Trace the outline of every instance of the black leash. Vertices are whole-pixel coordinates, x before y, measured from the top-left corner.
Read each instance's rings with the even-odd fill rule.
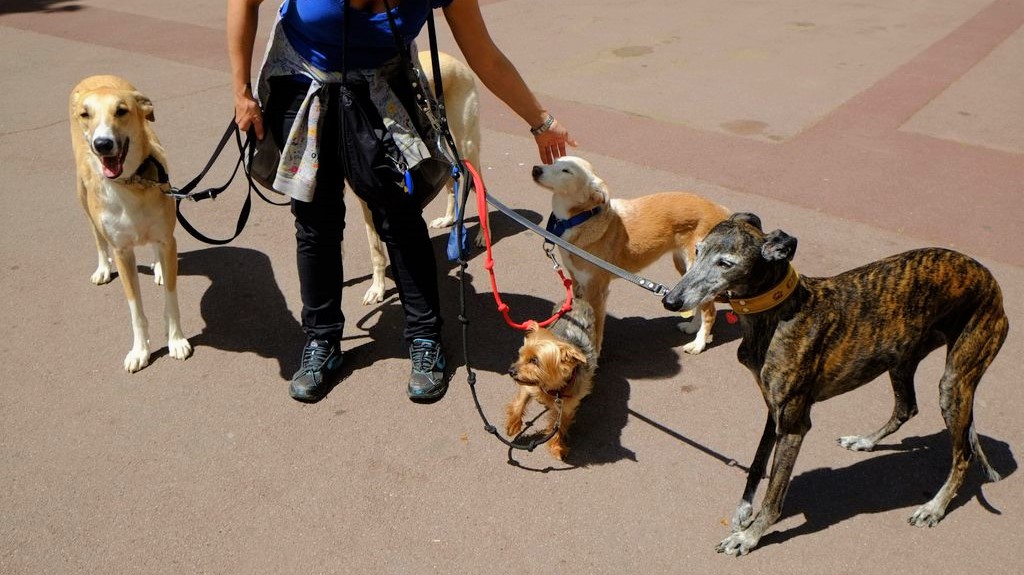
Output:
[[[240,130],[232,119],[202,171],[182,188],[173,188],[167,193],[176,200],[176,209],[177,219],[181,226],[195,238],[205,243],[213,245],[224,245],[237,238],[245,227],[251,211],[251,197],[253,190],[262,199],[268,203],[280,206],[289,205],[290,202],[275,202],[263,194],[253,180],[245,162],[246,152],[252,154],[254,146],[249,140],[249,135],[243,143]],[[246,197],[237,221],[234,234],[228,239],[215,239],[205,236],[187,221],[181,210],[181,202],[186,199],[196,202],[206,199],[214,199],[231,185],[238,172],[240,167],[246,176],[248,188]],[[240,155],[230,177],[224,184],[199,191],[194,190],[210,170],[224,150],[233,134]]]
[[[534,439],[525,445],[512,441],[506,440],[488,420],[481,405],[476,388],[476,374],[472,367],[469,349],[469,321],[467,313],[466,297],[468,281],[467,271],[468,267],[464,222],[465,206],[473,185],[472,178],[465,178],[465,185],[459,186],[459,177],[467,173],[459,153],[447,119],[443,94],[443,84],[441,76],[433,10],[429,10],[427,19],[432,71],[434,83],[434,97],[432,102],[418,90],[416,94],[418,104],[442,136],[455,161],[455,167],[452,176],[460,195],[456,221],[452,233],[455,239],[460,285],[460,312],[458,318],[462,327],[462,349],[468,382],[476,409],[484,425],[484,429],[510,448],[532,451],[538,446],[550,440],[559,430],[562,408],[561,398],[556,398],[558,417],[550,433],[542,439]],[[406,64],[411,68],[413,64],[399,42],[398,50],[406,60]],[[385,7],[390,17],[390,3],[386,0]],[[392,21],[392,29],[398,39]]]

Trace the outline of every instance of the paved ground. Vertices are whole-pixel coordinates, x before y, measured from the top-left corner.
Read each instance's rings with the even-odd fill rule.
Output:
[[[1019,234],[1024,173],[1024,0],[925,0],[913,3],[652,1],[643,3],[510,0],[483,2],[491,32],[550,108],[570,128],[616,196],[629,197],[666,189],[692,189],[799,237],[796,265],[805,275],[827,275],[912,247],[936,245],[959,248],[989,265],[1001,283],[1014,329],[977,394],[976,419],[986,450],[1006,480],[984,485],[975,471],[938,528],[915,530],[904,519],[939,488],[947,470],[949,445],[936,402],[941,356],[930,357],[918,371],[921,414],[872,454],[836,448],[835,436],[872,429],[887,417],[892,405],[886,380],[817,406],[781,520],[752,555],[736,560],[713,553],[740,493],[765,412],[750,376],[735,360],[738,333],[720,321],[714,346],[698,357],[682,355],[683,337],[655,298],[625,283],[614,286],[597,389],[580,414],[572,461],[556,464],[544,451],[511,453],[483,431],[461,368],[447,397],[432,406],[413,405],[404,398],[400,316],[394,294],[380,307],[360,306],[369,267],[359,219],[352,219],[346,250],[347,377],[328,398],[313,406],[296,404],[285,392],[302,341],[288,210],[258,203],[244,235],[228,247],[206,247],[180,232],[182,314],[196,354],[181,364],[159,352],[150,368],[129,376],[119,366],[130,344],[126,306],[117,282],[97,289],[87,281],[95,262],[88,227],[74,196],[65,111],[67,92],[84,75],[111,72],[127,76],[156,102],[157,128],[172,160],[172,179],[181,184],[199,170],[231,113],[221,2],[7,0],[0,5],[0,73],[4,79],[0,128],[0,178],[9,201],[0,213],[5,373],[0,399],[0,573],[899,573],[1006,572],[1022,564],[1024,508],[1017,454],[1023,442],[1020,318],[1024,317],[1024,245]],[[538,222],[548,211],[548,198],[527,176],[537,156],[524,126],[490,96],[484,97],[484,172],[491,192]],[[472,348],[484,410],[495,420],[514,388],[504,373],[521,337],[498,320],[480,256],[475,256],[468,299]],[[560,294],[536,237],[494,214],[498,284],[517,317],[542,315]],[[243,194],[240,189],[215,202],[187,206],[193,222],[212,235],[229,234]],[[452,350],[458,342],[456,272],[446,266],[444,282]],[[160,292],[146,283],[145,302],[159,334]],[[666,262],[647,271],[654,280],[675,281]]]

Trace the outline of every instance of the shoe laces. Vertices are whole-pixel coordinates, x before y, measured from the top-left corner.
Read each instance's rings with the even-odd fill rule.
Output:
[[[426,373],[432,371],[437,363],[440,352],[440,344],[429,340],[414,340],[411,349],[411,358],[414,371]]]
[[[309,341],[303,350],[302,363],[301,363],[303,370],[314,371],[321,369],[331,353],[333,346],[331,343],[325,340],[318,340],[314,339]]]

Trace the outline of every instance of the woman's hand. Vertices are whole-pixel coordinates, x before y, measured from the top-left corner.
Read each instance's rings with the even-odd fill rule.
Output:
[[[259,104],[253,97],[250,82],[250,74],[254,41],[258,25],[258,9],[262,0],[228,0],[226,25],[229,57],[232,71],[232,81],[234,97],[235,121],[239,129],[244,132],[253,127],[258,139],[262,139],[264,134],[262,115]]]
[[[247,132],[252,127],[258,140],[262,140],[264,136],[264,132],[262,112],[258,102],[252,95],[250,90],[246,89],[244,93],[236,94],[234,99],[235,117],[235,121],[239,129],[243,132]]]
[[[570,135],[567,129],[560,124],[554,117],[548,127],[539,133],[535,133],[535,138],[538,148],[541,160],[545,164],[550,164],[562,156],[566,155],[566,145],[576,147],[577,143]]]
[[[548,114],[522,78],[515,67],[494,43],[488,31],[479,7],[479,0],[455,0],[443,10],[454,38],[469,66],[486,87],[528,123],[535,138],[542,162],[549,164],[566,153],[566,145],[577,146],[568,131]]]

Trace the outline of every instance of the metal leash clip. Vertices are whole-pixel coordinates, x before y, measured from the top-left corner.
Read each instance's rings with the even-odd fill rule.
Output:
[[[545,240],[543,244],[543,249],[548,258],[552,261],[554,270],[557,271],[561,269],[561,267],[554,253],[555,247],[555,243]]]

